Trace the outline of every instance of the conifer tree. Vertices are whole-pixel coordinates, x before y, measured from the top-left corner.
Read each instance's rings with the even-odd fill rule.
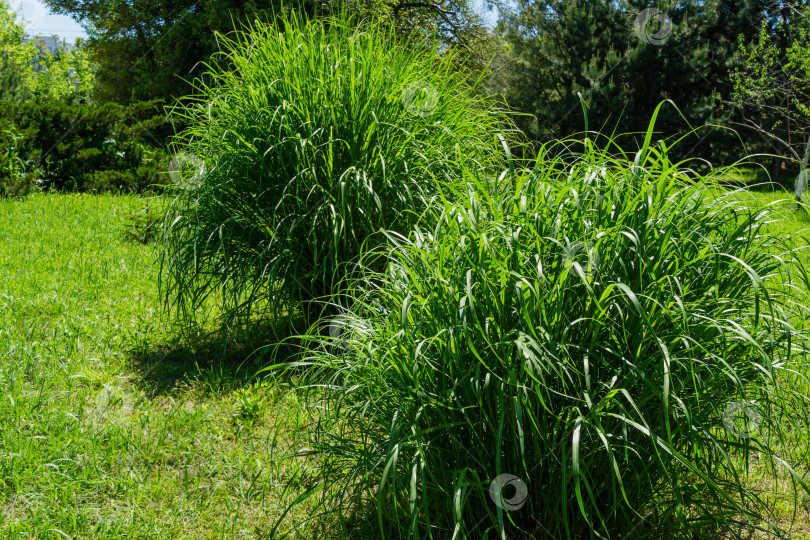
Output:
[[[695,2],[657,2],[589,0],[517,0],[515,10],[505,16],[497,31],[509,47],[510,66],[505,94],[512,107],[535,116],[534,125],[524,120],[524,127],[538,139],[557,138],[582,131],[585,127],[579,96],[586,102],[589,129],[616,129],[621,133],[644,131],[657,104],[671,98],[692,127],[723,122],[721,99],[732,91],[729,73],[735,64],[739,39],[748,42],[754,37],[766,13],[765,3],[757,0],[738,0]],[[700,129],[679,147],[682,151],[723,160],[728,152],[741,152],[742,148],[730,144],[731,134],[718,129]],[[664,110],[656,125],[660,133],[684,133],[689,129],[677,110],[671,107]]]

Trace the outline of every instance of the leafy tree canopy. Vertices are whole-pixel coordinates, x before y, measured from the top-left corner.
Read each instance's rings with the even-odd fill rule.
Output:
[[[737,113],[736,125],[752,130],[762,141],[763,150],[786,156],[801,164],[796,184],[796,197],[800,198],[805,188],[806,169],[810,160],[810,6],[803,2],[782,3],[782,8],[763,21],[758,37],[752,44],[741,43],[740,48],[743,61],[731,75],[734,90],[729,103]]]
[[[284,8],[298,10],[311,17],[342,7],[341,0],[294,0],[283,3],[279,0],[176,0],[44,0],[54,12],[71,16],[87,29],[92,57],[99,66],[98,98],[125,101],[160,98],[168,102],[189,92],[193,78],[204,72],[204,64],[219,48],[216,33],[226,34],[257,19],[268,20]],[[480,21],[470,6],[469,0],[362,0],[351,4],[350,9],[360,16],[372,16],[389,19],[404,31],[421,29],[439,36],[450,44],[470,45],[475,39],[484,35]]]
[[[83,43],[79,41],[73,49],[58,48],[54,53],[38,39],[27,36],[23,22],[6,0],[0,0],[0,84],[0,100],[18,100],[29,98],[44,101],[86,97],[93,87],[95,76],[94,66],[90,63],[88,52]]]

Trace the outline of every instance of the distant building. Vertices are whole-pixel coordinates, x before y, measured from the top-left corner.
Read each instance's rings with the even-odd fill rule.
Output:
[[[54,35],[50,36],[36,35],[37,36],[26,35],[23,41],[30,42],[37,42],[41,50],[48,49],[51,54],[55,54],[57,50],[61,49],[67,51],[73,50],[74,45],[67,42],[65,38]]]
[[[47,50],[51,55],[55,55],[59,52],[69,52],[74,48],[74,44],[68,43],[65,39],[55,35],[49,36],[35,35],[37,36],[26,35],[23,40],[28,43],[33,43],[38,51],[33,60],[34,68],[37,72],[45,70],[47,68],[41,64],[40,55]],[[72,84],[76,87],[81,87],[81,82],[76,75],[76,70],[73,66],[68,69],[68,76]]]
[[[40,52],[44,52],[47,48],[51,55],[55,55],[60,50],[67,52],[73,49],[74,45],[68,43],[65,39],[55,35],[49,36],[35,35],[37,36],[26,35],[24,39],[25,42],[34,42]],[[39,54],[34,59],[35,70],[39,71],[44,69],[40,64]]]

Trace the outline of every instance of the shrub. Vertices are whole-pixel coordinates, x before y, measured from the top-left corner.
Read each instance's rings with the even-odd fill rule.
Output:
[[[188,189],[180,191],[170,210],[162,260],[165,298],[183,313],[191,313],[198,301],[217,290],[226,298],[225,314],[229,320],[251,312],[257,302],[269,301],[274,313],[328,296],[342,265],[354,259],[365,247],[384,240],[374,235],[382,228],[407,232],[434,195],[435,179],[459,174],[459,157],[473,158],[482,169],[492,170],[500,159],[495,134],[505,126],[503,116],[490,112],[490,104],[475,93],[463,74],[453,70],[454,58],[414,40],[398,42],[392,32],[380,25],[353,26],[354,22],[344,14],[327,20],[304,22],[294,14],[279,16],[278,28],[260,24],[232,40],[220,37],[225,47],[221,58],[213,60],[196,97],[176,112],[189,126],[177,139],[186,154],[178,160],[201,164]]]
[[[423,538],[514,538],[667,537],[692,530],[705,538],[715,528],[735,529],[763,511],[765,503],[740,480],[756,451],[772,470],[793,472],[776,451],[785,448],[786,390],[778,381],[793,369],[806,342],[788,323],[786,304],[806,305],[806,273],[792,264],[781,240],[763,234],[767,214],[751,212],[732,195],[719,196],[707,181],[694,180],[667,160],[666,155],[645,145],[633,163],[592,148],[580,156],[545,147],[533,170],[506,176],[499,190],[470,172],[442,207],[434,225],[422,224],[412,240],[391,232],[386,272],[368,272],[354,285],[355,307],[332,323],[329,337],[308,337],[312,348],[297,365],[311,383],[310,403],[320,412],[310,448],[324,460],[322,494],[331,511],[370,503],[377,506],[381,536]],[[738,423],[741,410],[759,427]],[[807,433],[799,422],[791,428]]]
[[[24,173],[37,176],[41,188],[86,191],[143,191],[168,181],[167,174],[168,160],[158,141],[150,135],[151,130],[160,129],[166,121],[157,102],[139,103],[128,106],[114,104],[72,103],[57,101],[44,103],[29,101],[22,103],[0,102],[0,125],[16,133],[16,153],[26,165]]]
[[[22,72],[16,66],[10,54],[6,51],[0,49],[0,100],[20,102],[30,97],[30,91],[25,86]]]
[[[34,175],[26,171],[27,165],[23,160],[18,151],[18,142],[21,137],[16,135],[12,130],[3,130],[0,134],[0,196],[7,197],[21,196],[30,192],[34,185]]]
[[[69,51],[66,46],[59,46],[52,52],[39,37],[30,35],[26,30],[27,24],[11,6],[8,0],[0,0],[0,100],[10,100],[35,99],[43,102],[60,101],[89,96],[93,91],[95,76],[95,66],[90,62],[87,48],[80,38]]]

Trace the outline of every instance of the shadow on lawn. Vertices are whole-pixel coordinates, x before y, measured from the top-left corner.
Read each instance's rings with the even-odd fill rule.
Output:
[[[151,398],[170,393],[183,382],[200,381],[200,388],[213,392],[232,391],[249,385],[256,381],[258,372],[274,361],[273,346],[276,340],[272,320],[259,320],[232,331],[226,337],[219,331],[204,332],[198,329],[183,329],[177,336],[162,343],[141,348],[131,351],[129,358],[136,385]],[[283,361],[294,353],[294,344],[281,346],[276,353],[276,361]]]

